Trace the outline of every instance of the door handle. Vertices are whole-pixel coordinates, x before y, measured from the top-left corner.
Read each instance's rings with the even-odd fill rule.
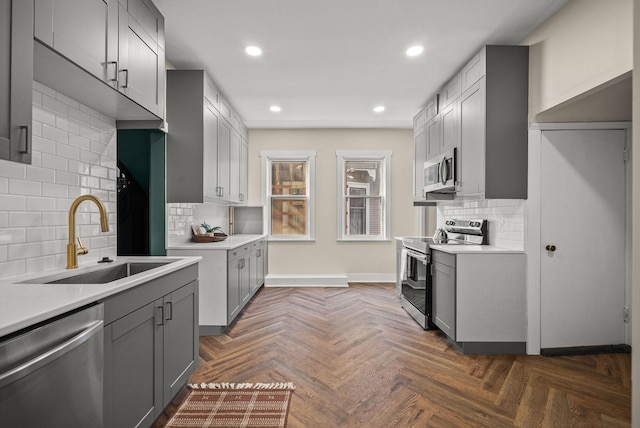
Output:
[[[172,320],[173,318],[172,302],[166,302],[165,305],[166,308],[165,313],[165,319],[168,320]]]
[[[552,252],[556,251],[556,246],[551,244],[547,245],[546,245],[545,249],[548,251]]]
[[[31,150],[31,141],[30,126],[28,125],[21,125],[20,127],[21,133],[24,133],[24,139],[22,140],[24,143],[23,147],[20,151],[20,154],[30,154]]]
[[[125,82],[122,86],[122,88],[128,88],[129,78],[129,70],[127,69],[122,69],[121,72],[124,73],[125,73]]]

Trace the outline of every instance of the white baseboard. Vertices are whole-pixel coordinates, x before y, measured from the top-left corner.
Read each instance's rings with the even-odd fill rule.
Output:
[[[387,274],[381,273],[378,274],[348,274],[348,282],[362,282],[364,283],[369,282],[373,282],[373,283],[377,282],[396,283],[396,273],[390,273]]]
[[[395,283],[396,279],[396,275],[393,273],[389,274],[268,274],[265,279],[265,287],[348,287],[348,282],[388,282]]]
[[[268,274],[265,279],[265,287],[348,287],[347,275],[343,274]]]

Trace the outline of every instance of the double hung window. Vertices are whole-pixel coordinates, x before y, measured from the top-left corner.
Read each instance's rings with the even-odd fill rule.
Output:
[[[389,200],[391,151],[337,151],[338,215],[338,240],[388,240],[390,225],[390,205]]]
[[[315,151],[270,151],[268,152],[261,152],[264,182],[263,189],[263,199],[267,212],[265,230],[269,230],[270,240],[314,240],[314,204],[313,197],[315,170]]]

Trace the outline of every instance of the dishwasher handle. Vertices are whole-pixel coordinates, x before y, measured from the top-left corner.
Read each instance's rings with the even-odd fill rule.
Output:
[[[45,352],[39,354],[32,359],[12,369],[0,374],[0,388],[1,388],[25,376],[30,374],[66,353],[67,353],[86,342],[95,335],[102,331],[103,327],[103,320],[99,320],[92,323],[85,329],[68,340],[61,344],[56,346]]]

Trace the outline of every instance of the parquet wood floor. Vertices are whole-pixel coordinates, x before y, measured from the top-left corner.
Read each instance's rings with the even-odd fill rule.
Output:
[[[297,387],[292,398],[288,423],[288,428],[394,427],[629,427],[631,412],[631,354],[615,354],[563,357],[519,356],[464,356],[450,346],[446,338],[439,332],[422,330],[401,307],[393,284],[374,284],[354,283],[348,288],[267,288],[260,291],[233,325],[220,337],[200,337],[200,363],[190,382],[294,382]],[[168,416],[176,409],[174,404],[167,409]],[[184,395],[183,391],[173,403],[178,403]],[[160,418],[155,426],[163,426]]]

